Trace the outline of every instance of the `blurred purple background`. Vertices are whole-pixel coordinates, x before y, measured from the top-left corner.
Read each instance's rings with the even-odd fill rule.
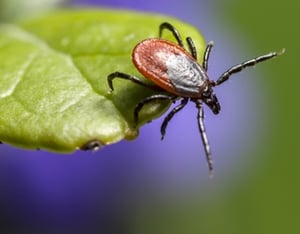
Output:
[[[251,69],[236,76],[221,87],[215,89],[222,106],[222,111],[218,116],[214,116],[209,109],[205,107],[206,127],[212,149],[215,166],[215,176],[213,180],[208,179],[208,170],[196,121],[197,111],[192,103],[176,116],[170,124],[164,141],[160,142],[160,125],[163,119],[158,119],[142,128],[138,139],[132,142],[124,141],[107,147],[95,153],[87,152],[77,152],[71,155],[63,155],[39,151],[27,151],[4,145],[0,145],[0,173],[1,183],[0,204],[3,226],[9,228],[10,223],[16,229],[16,222],[22,228],[40,225],[48,230],[59,228],[77,231],[97,228],[109,231],[101,233],[119,233],[112,228],[118,226],[125,230],[130,221],[124,219],[133,215],[138,206],[164,199],[181,200],[191,197],[206,199],[210,196],[221,196],[228,189],[239,183],[239,179],[248,176],[248,170],[253,164],[258,162],[252,153],[258,142],[263,142],[263,128],[266,124],[263,111],[269,99],[258,95],[264,91],[259,85],[258,72]],[[100,6],[132,9],[171,15],[194,25],[200,29],[207,41],[214,40],[215,44],[209,65],[209,73],[212,79],[216,79],[229,66],[258,55],[251,53],[251,42],[243,41],[242,35],[237,35],[223,19],[218,17],[220,9],[209,1],[189,0],[181,1],[163,0],[158,2],[137,0],[128,1],[115,0],[83,1],[78,0],[71,3],[78,5]]]

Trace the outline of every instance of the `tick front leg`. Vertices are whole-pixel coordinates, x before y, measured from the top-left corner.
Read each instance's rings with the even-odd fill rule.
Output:
[[[148,97],[139,102],[135,108],[134,113],[134,120],[135,128],[138,124],[139,120],[139,114],[144,105],[153,101],[160,100],[164,100],[173,101],[177,98],[176,96],[172,96],[164,94],[157,94]]]
[[[158,86],[146,83],[142,81],[137,77],[124,73],[120,72],[116,72],[109,74],[107,78],[108,84],[112,92],[114,89],[113,84],[113,80],[116,78],[118,78],[132,81],[133,82],[142,86],[155,90],[161,90]]]
[[[232,67],[223,73],[218,79],[215,83],[215,85],[219,85],[224,82],[228,80],[232,74],[237,73],[241,71],[247,67],[249,67],[253,66],[258,63],[268,60],[272,58],[280,55],[284,53],[285,51],[285,49],[283,49],[279,52],[273,52],[260,56],[257,57],[243,62]]]
[[[206,131],[204,123],[204,112],[201,100],[196,100],[195,102],[198,110],[198,114],[197,117],[198,121],[198,125],[204,148],[208,165],[210,177],[211,176],[213,175],[213,164],[210,147],[206,133]]]
[[[179,105],[173,108],[171,112],[169,112],[167,116],[165,118],[161,126],[161,140],[163,140],[165,135],[167,126],[170,121],[174,115],[184,108],[187,103],[189,99],[188,98],[184,98]]]

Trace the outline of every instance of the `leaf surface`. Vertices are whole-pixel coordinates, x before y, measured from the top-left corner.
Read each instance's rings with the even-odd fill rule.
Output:
[[[133,65],[131,59],[131,51],[138,42],[144,39],[158,36],[158,27],[160,23],[167,21],[173,24],[181,33],[183,38],[190,35],[195,43],[199,55],[203,54],[205,44],[202,37],[194,27],[170,17],[134,12],[98,9],[73,9],[53,12],[18,22],[13,25],[0,23],[0,141],[26,148],[41,148],[52,151],[69,152],[85,147],[88,142],[97,141],[103,145],[114,143],[123,139],[133,139],[138,135],[138,130],[133,128],[133,111],[136,104],[141,100],[155,92],[124,80],[116,80],[114,84],[115,90],[110,94],[107,82],[107,75],[115,71],[120,71],[141,77]],[[165,102],[156,102],[147,105],[143,108],[140,118],[140,126],[148,121],[161,115],[171,103]],[[171,33],[165,32],[163,37],[174,41]]]

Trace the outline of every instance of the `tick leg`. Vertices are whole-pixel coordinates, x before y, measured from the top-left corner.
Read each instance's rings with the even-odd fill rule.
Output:
[[[81,148],[81,150],[87,151],[88,150],[96,151],[101,148],[104,144],[102,143],[98,140],[92,140],[84,144]]]
[[[210,41],[207,45],[204,53],[202,66],[205,70],[206,72],[208,69],[208,62],[211,50],[213,46],[213,41]]]
[[[116,72],[109,74],[107,78],[108,84],[112,92],[114,90],[112,81],[114,80],[112,79],[119,78],[129,80],[135,83],[148,88],[155,90],[162,90],[158,86],[146,83],[145,83],[142,81],[137,77],[124,73],[119,72]]]
[[[213,164],[210,147],[206,133],[206,131],[204,123],[204,112],[201,100],[200,101],[199,99],[195,101],[197,109],[198,109],[198,113],[197,117],[198,121],[198,125],[204,148],[208,165],[210,177],[211,176],[213,175]]]
[[[226,71],[219,77],[215,83],[216,86],[219,85],[224,82],[227,81],[232,74],[237,73],[243,70],[244,68],[253,66],[258,63],[265,61],[282,54],[286,51],[283,49],[282,51],[278,52],[273,52],[248,60],[236,65],[230,68]]]
[[[167,29],[172,32],[173,35],[177,41],[179,45],[179,46],[184,47],[182,39],[179,33],[175,27],[169,23],[167,22],[163,22],[165,23],[160,24],[159,29],[159,38],[163,37],[162,36],[162,33],[164,29]]]
[[[195,60],[197,60],[197,51],[195,47],[194,43],[191,37],[187,37],[186,39],[190,52]]]
[[[174,101],[176,98],[176,96],[172,96],[164,94],[157,94],[150,96],[146,98],[139,102],[135,108],[134,113],[134,118],[135,128],[138,124],[139,118],[139,113],[145,104],[149,103],[156,100],[165,100]]]
[[[181,103],[172,109],[172,111],[168,113],[168,114],[165,118],[161,126],[161,140],[163,140],[165,135],[167,126],[169,122],[175,114],[179,112],[180,110],[184,108],[187,103],[189,99],[187,98],[183,98],[185,99],[182,99]]]

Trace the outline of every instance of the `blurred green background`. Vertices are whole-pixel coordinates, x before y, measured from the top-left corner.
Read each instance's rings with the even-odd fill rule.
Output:
[[[258,157],[262,157],[263,166],[257,170],[253,170],[253,175],[250,180],[244,181],[236,191],[232,191],[219,205],[209,210],[206,222],[216,229],[215,233],[222,233],[222,229],[229,233],[238,233],[237,231],[244,233],[300,233],[299,223],[300,213],[300,188],[299,184],[300,174],[299,166],[300,162],[299,143],[299,103],[300,97],[298,89],[300,82],[298,68],[300,45],[300,31],[298,26],[300,5],[298,1],[288,0],[284,2],[278,1],[264,1],[254,0],[249,2],[241,1],[231,1],[223,8],[230,9],[222,18],[233,25],[257,46],[250,49],[260,51],[267,49],[286,47],[286,54],[279,59],[269,72],[269,76],[260,78],[269,89],[271,95],[272,117],[269,119],[271,130],[262,149],[258,149]],[[214,216],[219,217],[224,216],[224,222],[217,224]]]
[[[298,68],[300,48],[299,12],[300,8],[300,3],[294,0],[288,0],[284,2],[267,0],[263,1],[258,0],[246,1],[229,0],[225,1],[210,1],[214,6],[217,21],[221,22],[237,32],[245,40],[240,45],[252,45],[247,50],[256,55],[266,52],[286,48],[286,54],[268,64],[264,65],[268,75],[264,77],[257,77],[262,87],[266,87],[266,95],[267,101],[271,106],[267,109],[272,111],[272,115],[266,115],[266,130],[267,134],[260,138],[263,142],[254,150],[256,158],[261,159],[250,170],[250,175],[241,179],[232,179],[238,181],[232,186],[227,186],[220,195],[217,188],[209,190],[209,194],[205,194],[204,198],[198,199],[198,193],[193,194],[189,199],[175,200],[164,200],[160,198],[149,198],[148,204],[146,198],[141,201],[134,201],[134,205],[127,204],[128,207],[116,207],[122,210],[130,210],[130,217],[123,217],[128,229],[126,233],[138,233],[142,234],[165,233],[210,233],[214,234],[223,233],[245,233],[265,234],[300,233],[300,187],[299,183],[300,177],[300,156],[298,143],[300,134],[299,121],[300,81]],[[1,11],[7,17],[2,4]],[[199,0],[198,8],[202,8]]]

